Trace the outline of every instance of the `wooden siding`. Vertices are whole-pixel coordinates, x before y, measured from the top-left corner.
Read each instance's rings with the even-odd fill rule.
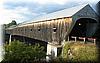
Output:
[[[65,33],[68,32],[69,26],[71,25],[72,19],[73,18],[68,18],[70,17],[66,18],[62,18],[50,20],[40,22],[30,23],[33,25],[29,25],[21,27],[17,27],[13,29],[9,30],[7,30],[8,32],[13,31],[9,34],[15,35],[18,35],[32,38],[44,41],[49,42],[56,44],[60,44],[60,42],[64,40]]]

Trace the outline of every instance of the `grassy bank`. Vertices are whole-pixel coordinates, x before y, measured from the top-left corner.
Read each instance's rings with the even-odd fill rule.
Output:
[[[97,46],[91,43],[92,44],[86,44],[78,42],[65,42],[65,45],[63,47],[61,57],[67,61],[80,62],[81,62],[85,61],[83,62],[88,61],[93,62],[97,62],[98,56],[98,51],[96,47]],[[69,52],[69,50],[70,50],[70,51]]]

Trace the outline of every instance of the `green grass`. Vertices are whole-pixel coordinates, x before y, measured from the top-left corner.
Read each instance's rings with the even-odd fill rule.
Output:
[[[91,43],[90,44],[86,44],[79,42],[65,42],[65,45],[63,47],[61,56],[62,58],[67,60],[68,61],[72,61],[75,62],[73,61],[77,62],[88,61],[94,62],[97,62],[98,56],[98,51],[96,47],[97,46]],[[68,51],[69,47],[71,49],[72,57],[72,59],[70,59],[68,55]]]

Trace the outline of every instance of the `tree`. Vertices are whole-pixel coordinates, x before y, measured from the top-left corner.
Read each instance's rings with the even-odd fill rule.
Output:
[[[38,45],[40,44],[32,45],[28,45],[23,42],[16,41],[12,41],[14,42],[11,42],[11,44],[5,44],[5,51],[4,60],[1,62],[12,63],[16,63],[14,62],[21,63],[31,63],[37,60],[38,62],[40,59],[44,59],[46,55],[44,51],[43,52],[44,48],[45,47]]]
[[[12,20],[12,22],[8,24],[4,24],[4,26],[3,24],[4,28],[9,28],[10,26],[17,25],[17,22],[14,20]]]
[[[9,24],[12,25],[17,25],[17,24],[15,20],[11,20],[13,21]]]

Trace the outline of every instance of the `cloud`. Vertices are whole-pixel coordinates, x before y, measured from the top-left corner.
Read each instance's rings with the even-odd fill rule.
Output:
[[[35,10],[34,10],[35,8],[34,8],[35,6],[34,6],[34,3],[33,6],[21,6],[21,5],[18,5],[18,6],[11,6],[11,7],[9,7],[11,3],[12,4],[12,2],[14,2],[14,4],[16,4],[17,5],[16,3],[18,2],[21,3],[24,2],[24,3],[26,2],[26,3],[29,3],[30,2],[31,4],[33,3],[31,3],[32,0],[30,0],[27,2],[27,0],[23,1],[21,0],[14,1],[14,0],[0,0],[0,24],[7,24],[7,23],[10,23],[12,20],[16,20],[17,21],[17,23],[20,23],[24,21],[30,20],[36,16],[38,16],[38,15],[43,15],[43,14],[46,14],[45,12],[35,12]],[[5,3],[9,2],[9,5],[6,6],[6,4]],[[12,7],[14,7],[13,9]],[[34,7],[33,7],[34,6]]]
[[[69,0],[58,0],[60,1],[56,0],[32,0],[35,2],[41,4],[47,4],[51,3],[60,4],[64,4]]]
[[[47,4],[51,3],[60,4],[65,4],[67,1],[71,1],[69,0],[58,0],[60,1],[56,0],[23,0],[25,1],[21,0],[5,0],[7,3],[7,1],[10,2],[15,2],[13,3],[18,2],[25,2],[30,3],[30,2],[42,4]]]
[[[32,2],[38,3],[41,4],[60,4],[58,5],[70,4],[70,5],[74,3],[75,2],[80,3],[78,4],[87,3],[96,3],[100,0],[33,0]],[[31,1],[32,0],[30,0],[30,1]]]
[[[0,24],[7,23],[11,22],[14,18],[18,23],[21,22],[29,20],[35,17],[36,16],[45,14],[56,11],[66,8],[67,8],[77,5],[85,3],[93,3],[93,4],[98,2],[100,0],[90,0],[92,1],[88,0],[0,0],[0,19],[3,19],[1,20],[0,20]]]
[[[20,12],[20,10],[16,10],[14,9],[14,10],[9,10],[4,8],[0,8],[0,18],[1,20],[0,20],[0,24],[7,23],[11,22],[13,19],[24,19],[25,17],[23,17],[21,14],[18,13],[21,13],[22,11]],[[24,12],[24,11],[23,12]]]
[[[0,24],[6,24],[12,21],[12,20],[16,20],[18,23],[24,21],[31,19],[32,17],[38,15],[37,13],[31,11],[31,9],[30,11],[28,7],[24,7],[20,6],[16,7],[13,9],[9,9],[4,7],[4,2],[3,0],[1,4],[0,2]],[[1,0],[0,1],[1,3]]]

